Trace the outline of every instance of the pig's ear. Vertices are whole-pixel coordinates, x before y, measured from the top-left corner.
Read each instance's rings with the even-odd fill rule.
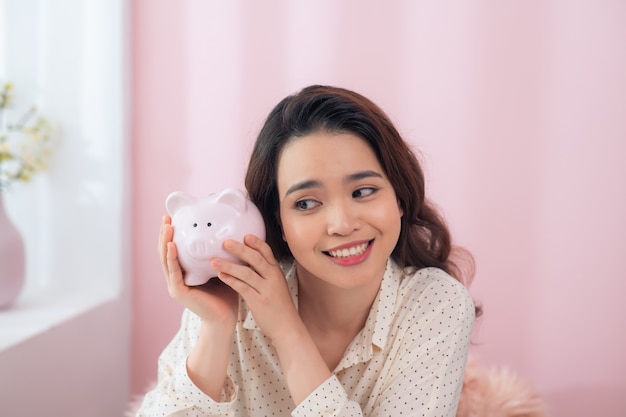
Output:
[[[230,188],[221,192],[216,199],[219,203],[228,205],[234,208],[238,212],[243,214],[246,210],[246,198],[242,191],[238,189],[234,188]]]
[[[166,208],[169,214],[173,216],[175,213],[183,207],[188,206],[195,203],[197,199],[189,194],[185,192],[181,191],[177,191],[172,193],[167,197],[166,202]]]

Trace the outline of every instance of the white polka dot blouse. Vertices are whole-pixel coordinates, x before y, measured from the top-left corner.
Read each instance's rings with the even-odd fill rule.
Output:
[[[366,416],[373,417],[394,416],[452,417],[456,415],[474,320],[474,303],[466,287],[438,268],[402,269],[389,259],[379,292],[372,306],[365,326],[348,347],[331,377],[296,407],[291,398],[280,368],[278,357],[270,342],[256,325],[244,302],[240,302],[239,318],[233,343],[227,381],[223,388],[221,401],[215,401],[197,388],[186,373],[186,359],[199,335],[200,319],[188,310],[183,313],[181,328],[159,357],[158,366],[158,383],[145,397],[137,416],[230,416],[235,417],[268,416]],[[293,265],[284,265],[289,288],[297,304],[297,279]]]

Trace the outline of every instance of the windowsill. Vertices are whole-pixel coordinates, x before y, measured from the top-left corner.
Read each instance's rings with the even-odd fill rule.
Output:
[[[0,310],[0,352],[6,350],[42,333],[46,332],[73,318],[77,317],[86,312],[106,302],[118,297],[117,293],[109,288],[104,289],[85,289],[54,293],[42,292],[35,294],[29,294],[22,297],[10,308],[5,310]]]

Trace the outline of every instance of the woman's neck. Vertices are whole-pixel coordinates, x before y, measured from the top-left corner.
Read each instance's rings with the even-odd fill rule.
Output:
[[[380,286],[380,281],[371,285],[354,289],[347,289],[339,288],[314,277],[309,277],[298,268],[298,308],[302,319],[310,330],[315,330],[323,332],[344,332],[348,334],[356,335],[365,325],[371,307],[378,293]]]

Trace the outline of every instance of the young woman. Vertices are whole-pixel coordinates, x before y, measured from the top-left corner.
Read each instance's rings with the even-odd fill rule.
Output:
[[[202,287],[185,287],[177,257],[170,217],[165,217],[160,231],[159,251],[170,295],[186,307],[180,330],[159,358],[159,382],[146,396],[138,416],[455,416],[459,398],[476,309],[464,284],[466,280],[451,258],[453,248],[447,227],[425,196],[424,176],[417,159],[382,110],[365,97],[346,89],[314,85],[283,99],[269,115],[257,139],[247,171],[246,186],[249,196],[264,216],[267,232],[266,242],[250,234],[242,241],[225,241],[225,249],[248,264],[244,266],[215,258],[211,264],[220,274]]]

